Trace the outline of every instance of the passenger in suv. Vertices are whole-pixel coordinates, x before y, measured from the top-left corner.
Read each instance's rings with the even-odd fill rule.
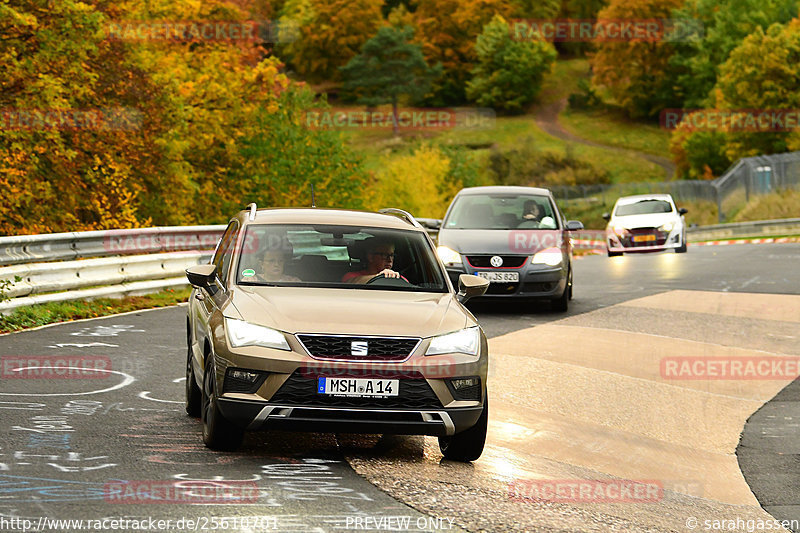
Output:
[[[461,303],[486,291],[487,281],[467,274],[459,277],[457,294],[425,230],[408,214],[398,210],[376,213],[318,209],[258,209],[253,205],[233,218],[219,243],[210,264],[187,268],[187,276],[194,287],[189,303],[187,321],[186,412],[202,417],[204,443],[212,449],[235,449],[241,444],[245,429],[273,429],[437,435],[444,457],[468,462],[479,457],[485,443],[488,416],[487,378],[488,356],[486,337],[477,322]],[[256,255],[246,243],[270,243],[285,238],[294,251],[285,268],[300,279],[259,280],[253,274]],[[400,277],[388,277],[355,252],[371,242],[393,242],[393,250],[380,250],[384,264],[396,253],[403,258],[402,265],[391,264]],[[356,284],[341,281],[346,272],[365,272],[366,283]]]

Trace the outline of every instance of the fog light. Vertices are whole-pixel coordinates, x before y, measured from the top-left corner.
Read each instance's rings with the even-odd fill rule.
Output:
[[[246,381],[251,383],[255,383],[259,376],[259,374],[238,369],[232,369],[229,374],[231,378],[239,380]]]
[[[450,387],[450,392],[452,393],[455,400],[470,401],[480,401],[482,392],[481,387],[481,381],[479,377],[473,376],[474,377],[459,378],[455,378],[448,380]]]
[[[479,382],[479,378],[475,377],[469,377],[471,378],[452,379],[451,382],[455,390],[459,391],[471,387],[476,386]]]

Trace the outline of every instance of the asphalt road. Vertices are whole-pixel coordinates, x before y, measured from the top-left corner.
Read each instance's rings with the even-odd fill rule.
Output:
[[[57,357],[69,357],[75,367],[91,366],[111,371],[90,375],[78,371],[57,377],[32,371],[24,380],[4,370],[0,380],[0,408],[7,430],[0,437],[0,531],[75,531],[79,527],[48,523],[44,519],[124,519],[138,521],[118,530],[185,531],[329,531],[349,529],[459,530],[453,517],[424,515],[386,495],[357,475],[344,459],[354,449],[381,454],[417,441],[413,439],[344,438],[323,434],[264,433],[248,434],[241,452],[213,453],[202,446],[200,422],[183,414],[184,308],[171,308],[67,324],[0,337],[3,367],[40,366]],[[593,256],[575,260],[575,297],[567,314],[552,313],[546,305],[478,304],[472,308],[490,337],[617,304],[631,299],[675,289],[800,294],[796,271],[800,244],[691,247],[688,254],[661,254],[612,258]],[[758,476],[762,464],[742,462],[745,475],[752,464]],[[777,492],[780,486],[763,480],[764,490]],[[784,444],[797,455],[796,443],[784,438]],[[764,467],[788,468],[785,463],[764,463]],[[113,523],[103,523],[96,530],[112,531]],[[784,511],[798,513],[785,500]]]

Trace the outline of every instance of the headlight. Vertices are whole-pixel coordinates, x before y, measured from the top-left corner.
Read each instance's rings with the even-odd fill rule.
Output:
[[[434,355],[450,353],[463,353],[471,355],[477,355],[480,344],[480,339],[479,328],[475,326],[451,333],[439,336],[433,338],[425,355]]]
[[[675,224],[674,222],[668,222],[659,227],[659,230],[665,232],[670,232],[674,228]]]
[[[548,248],[537,253],[533,256],[532,263],[535,264],[545,264],[551,266],[556,266],[561,264],[563,258],[561,249],[553,247],[555,248]]]
[[[231,346],[235,347],[252,346],[260,346],[283,350],[291,350],[283,334],[276,330],[269,328],[248,323],[248,322],[226,318],[225,321],[225,326]]]
[[[616,234],[620,236],[624,236],[628,231],[624,226],[620,225],[615,225],[613,226],[612,227],[612,231]]]
[[[437,249],[437,253],[444,264],[462,264],[461,257],[459,253],[446,246],[439,246]]]

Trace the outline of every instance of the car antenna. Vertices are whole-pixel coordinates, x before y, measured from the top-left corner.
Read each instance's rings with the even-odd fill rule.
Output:
[[[315,204],[314,188],[314,184],[312,182],[311,184],[311,207],[314,208],[316,207]]]

